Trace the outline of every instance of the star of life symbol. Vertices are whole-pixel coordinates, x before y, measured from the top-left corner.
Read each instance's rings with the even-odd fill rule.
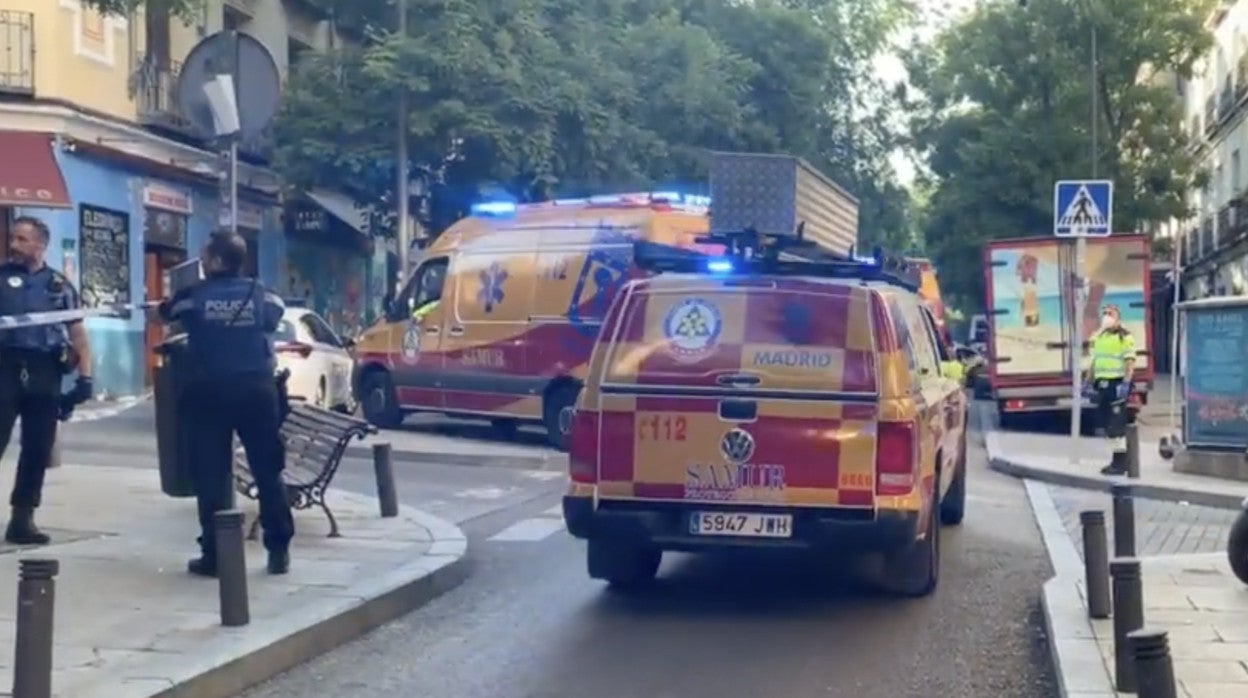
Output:
[[[402,339],[401,354],[404,361],[408,363],[414,363],[419,357],[421,345],[420,327],[419,323],[412,321],[408,325]]]
[[[714,350],[722,330],[722,317],[718,308],[703,299],[693,298],[682,301],[670,310],[664,320],[664,333],[668,341],[668,349],[679,358],[695,360],[704,357]]]
[[[486,313],[491,313],[496,305],[502,302],[505,297],[503,285],[510,275],[498,262],[494,262],[486,269],[479,273],[481,288],[478,294],[478,299]]]

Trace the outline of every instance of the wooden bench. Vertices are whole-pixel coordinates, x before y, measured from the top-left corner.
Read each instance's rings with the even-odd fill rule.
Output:
[[[340,531],[336,520],[326,503],[326,493],[339,467],[350,441],[377,433],[377,428],[364,421],[299,401],[292,401],[291,410],[280,428],[280,434],[285,446],[285,467],[281,475],[292,510],[305,510],[316,506],[323,510],[330,523],[329,537],[340,537]],[[258,489],[241,445],[236,442],[233,464],[235,491],[252,500],[258,500]],[[249,529],[248,538],[254,540],[260,523],[258,518]]]

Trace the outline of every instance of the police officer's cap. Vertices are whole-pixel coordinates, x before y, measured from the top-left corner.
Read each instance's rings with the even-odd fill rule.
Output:
[[[220,230],[211,234],[210,238],[205,248],[206,255],[218,259],[227,270],[237,272],[242,269],[247,256],[247,245],[245,239],[237,233],[229,230]]]

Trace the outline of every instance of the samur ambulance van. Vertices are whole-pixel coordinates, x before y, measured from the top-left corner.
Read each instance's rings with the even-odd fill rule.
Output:
[[[606,196],[523,205],[493,203],[475,208],[474,215],[453,225],[425,250],[411,278],[387,311],[387,316],[357,338],[353,385],[366,419],[380,427],[396,427],[407,413],[423,411],[490,420],[502,430],[523,422],[542,422],[553,445],[563,447],[591,348],[610,302],[620,287],[637,273],[632,265],[633,243],[647,241],[688,248],[708,229],[706,197],[647,193]]]
[[[664,551],[705,552],[732,547],[802,549],[828,553],[883,553],[885,587],[908,597],[931,594],[939,576],[940,526],[961,523],[965,507],[967,398],[961,388],[961,375],[913,278],[879,261],[793,262],[752,254],[698,260],[691,252],[645,259],[639,249],[637,263],[661,273],[628,282],[613,304],[595,349],[575,416],[569,455],[570,486],[562,506],[569,533],[588,542],[588,574],[623,590],[650,581],[656,574]]]

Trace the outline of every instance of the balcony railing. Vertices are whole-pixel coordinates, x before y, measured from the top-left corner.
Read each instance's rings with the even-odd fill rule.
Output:
[[[34,65],[35,51],[34,28],[34,14],[30,12],[0,10],[0,93],[26,95],[34,95],[35,89]]]
[[[138,67],[131,76],[130,83],[131,92],[137,103],[138,118],[141,125],[177,131],[186,134],[193,134],[191,124],[179,112],[176,97],[177,83],[181,64],[173,60],[164,65],[148,57],[140,56],[136,59]]]

